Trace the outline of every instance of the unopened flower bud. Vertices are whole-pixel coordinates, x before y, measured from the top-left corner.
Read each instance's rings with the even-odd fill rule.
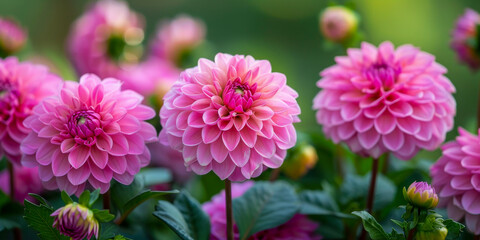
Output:
[[[433,230],[434,231],[417,231],[415,235],[415,239],[418,240],[445,240],[446,236],[447,236],[448,232],[447,228],[443,227],[442,228]]]
[[[358,18],[355,12],[348,8],[341,6],[333,6],[325,9],[320,16],[320,29],[325,38],[331,41],[339,43],[345,42],[347,40],[356,32],[358,25]]]
[[[0,18],[0,57],[6,57],[16,52],[21,49],[24,45],[26,41],[26,37],[27,35],[23,29],[15,22],[9,19]]]
[[[91,239],[94,234],[96,238],[98,238],[99,228],[99,222],[95,219],[94,214],[90,209],[80,204],[74,202],[56,210],[51,216],[55,217],[53,225],[54,228],[58,229],[60,233],[66,236],[70,237],[74,240]]]
[[[415,207],[430,209],[435,208],[437,205],[439,200],[434,188],[429,185],[428,183],[424,182],[413,182],[409,187],[407,191],[404,186],[403,193],[405,200]]]
[[[293,179],[297,179],[301,177],[307,173],[310,169],[314,167],[318,159],[317,153],[314,147],[310,145],[300,145],[294,152],[291,158],[285,162],[282,168],[285,174],[289,177]]]

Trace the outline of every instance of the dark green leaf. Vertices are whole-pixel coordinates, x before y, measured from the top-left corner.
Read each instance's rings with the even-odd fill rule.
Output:
[[[0,218],[0,231],[7,230],[19,227],[21,226],[16,222],[12,220],[4,218]]]
[[[114,215],[110,214],[108,210],[102,210],[94,209],[93,212],[96,219],[100,222],[108,222],[112,221],[115,217]]]
[[[285,223],[293,217],[299,210],[299,201],[293,188],[285,183],[279,182],[272,183],[266,182],[258,182],[240,197],[233,200],[233,212],[234,218],[239,230],[241,239],[246,239],[257,232],[279,226]]]
[[[345,204],[352,201],[364,202],[366,198],[368,192],[370,181],[370,174],[363,176],[351,175],[347,175],[340,189],[340,196],[343,196],[340,200],[341,203]],[[380,174],[377,176],[377,180],[375,188],[374,203],[374,210],[378,210],[383,208],[392,202],[394,199],[397,188],[393,182],[383,175]]]
[[[29,226],[37,231],[38,231],[38,235],[40,239],[45,240],[68,240],[69,238],[60,234],[58,230],[52,227],[54,218],[50,216],[53,212],[53,210],[49,208],[44,205],[36,205],[27,200],[24,201],[25,207],[25,215],[24,217]]]
[[[112,239],[115,240],[132,240],[132,239],[125,237],[121,235],[117,235]]]
[[[448,220],[444,220],[443,223],[448,230],[448,234],[446,238],[446,240],[458,240],[465,226],[464,225],[454,221],[450,219],[446,219]]]
[[[124,213],[130,212],[134,210],[137,206],[146,201],[152,198],[154,198],[168,194],[172,194],[179,193],[179,191],[178,190],[164,191],[155,191],[147,190],[143,192],[130,199],[123,207],[122,209]]]
[[[145,169],[141,171],[141,172],[137,174],[139,178],[143,178],[143,179],[145,186],[150,186],[164,183],[168,182],[172,180],[172,176],[169,170],[164,168],[148,168],[150,169]]]
[[[0,209],[7,203],[10,201],[9,195],[8,197],[4,192],[3,192],[0,190]]]
[[[104,240],[113,239],[116,235],[118,231],[118,225],[117,225],[113,223],[102,223],[100,228],[99,239],[97,240]]]
[[[203,211],[201,206],[199,202],[195,199],[186,191],[182,191],[179,195],[175,200],[174,204],[183,216],[190,230],[191,235],[193,239],[200,240],[208,240],[210,236],[210,220],[207,214]]]
[[[349,214],[345,214],[339,211],[336,203],[330,194],[322,191],[313,191],[307,190],[309,191],[303,191],[299,196],[301,202],[300,213],[307,215],[321,215],[334,216],[344,218],[353,218],[353,216]]]
[[[153,215],[158,218],[166,224],[183,240],[193,240],[190,234],[190,231],[186,222],[182,214],[175,206],[170,203],[166,201],[159,201],[155,208]]]
[[[353,214],[361,218],[364,228],[369,234],[372,240],[384,240],[389,239],[389,237],[382,227],[376,220],[376,219],[367,212],[365,211],[356,211],[351,214]]]
[[[399,233],[394,229],[391,230],[393,231],[389,234],[389,238],[387,239],[392,240],[405,240],[405,239],[404,235]]]
[[[143,190],[144,186],[143,178],[140,178],[136,177],[132,183],[132,184],[128,185],[124,185],[117,182],[113,182],[112,185],[110,189],[111,193],[111,197],[112,203],[115,208],[121,212],[123,212],[123,208],[126,203],[133,197],[131,196],[135,196],[138,194]]]
[[[96,202],[99,197],[100,193],[100,189],[97,189],[91,193],[90,196],[89,206],[91,206]]]
[[[43,197],[37,194],[33,193],[29,193],[28,195],[36,199],[39,203],[44,205],[49,208],[53,210],[53,209]]]
[[[90,198],[90,192],[89,190],[85,190],[80,196],[79,198],[79,202],[80,204],[85,206],[89,206]]]

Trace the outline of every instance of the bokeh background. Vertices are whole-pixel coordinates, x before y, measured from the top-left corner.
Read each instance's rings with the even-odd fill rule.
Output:
[[[319,78],[319,72],[334,63],[334,56],[345,54],[345,50],[340,46],[329,43],[321,36],[318,25],[319,13],[332,2],[317,0],[251,0],[237,1],[215,0],[172,0],[168,1],[150,0],[129,0],[129,6],[135,11],[145,16],[146,32],[145,42],[152,38],[155,30],[162,20],[170,19],[180,14],[186,14],[202,20],[207,28],[206,42],[196,56],[212,59],[217,52],[251,55],[257,59],[268,59],[272,64],[273,70],[286,74],[288,82],[300,95],[298,99],[302,111],[301,118],[302,122],[296,125],[299,131],[321,134],[321,127],[316,123],[315,114],[312,108],[312,100],[319,90],[315,85]],[[440,0],[389,0],[363,0],[351,2],[360,16],[360,28],[364,40],[376,45],[387,40],[392,42],[397,46],[403,44],[411,44],[436,56],[437,61],[448,69],[447,75],[456,87],[457,115],[455,119],[455,128],[447,136],[447,140],[453,139],[457,134],[456,127],[461,126],[473,133],[475,128],[477,103],[480,75],[472,72],[464,65],[459,64],[453,51],[449,46],[451,32],[457,17],[461,15],[467,6],[480,11],[480,0],[458,0],[454,1]],[[72,24],[93,1],[77,0],[0,0],[0,16],[14,17],[29,33],[29,43],[19,54],[20,58],[49,63],[65,79],[78,79],[65,52],[66,39]],[[202,177],[203,185],[208,185],[206,192],[200,193],[197,187],[200,183],[193,181],[189,188],[197,199],[204,202],[223,187],[215,176]],[[329,149],[327,154],[319,153],[320,157],[317,169],[313,174],[325,174],[335,161]],[[441,154],[438,150],[434,152],[421,152],[416,159],[427,159],[427,163],[412,166],[423,166],[424,172],[428,172],[428,166]],[[413,176],[398,181],[406,183],[417,179]],[[321,176],[326,182],[334,179],[327,176]],[[309,178],[319,186],[318,178]],[[370,168],[367,164],[364,168],[366,172]],[[344,5],[345,0],[336,2]],[[392,204],[392,209],[398,205]],[[328,169],[322,172],[322,168]]]

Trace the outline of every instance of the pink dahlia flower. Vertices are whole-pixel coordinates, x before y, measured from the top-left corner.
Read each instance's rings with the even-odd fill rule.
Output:
[[[96,76],[92,74],[86,74],[80,78],[80,83],[72,82],[66,82],[57,96],[45,99],[33,111],[33,115],[24,120],[25,125],[33,130],[22,143],[21,149],[24,154],[21,162],[26,166],[39,166],[39,175],[46,188],[64,190],[70,194],[81,194],[87,184],[104,193],[109,189],[112,178],[123,184],[127,185],[132,182],[135,174],[150,162],[150,152],[144,143],[156,141],[156,132],[153,126],[143,121],[154,117],[154,110],[141,104],[143,97],[132,91],[120,91],[121,82],[115,79],[109,78],[102,81]]]
[[[178,64],[182,55],[200,45],[204,40],[206,31],[203,22],[185,15],[180,15],[171,21],[163,23],[159,28],[156,37],[153,41],[152,46],[153,55],[162,59],[166,59],[173,63]]]
[[[58,229],[61,234],[69,237],[73,240],[81,240],[86,239],[90,240],[94,235],[96,239],[98,239],[99,229],[100,227],[98,222],[94,215],[93,211],[86,207],[75,202],[74,202],[56,210],[56,211],[50,215],[55,218],[53,225],[54,228]]]
[[[33,193],[40,194],[44,190],[40,180],[37,168],[33,168],[21,167],[14,166],[14,199],[19,202],[23,204],[24,199],[29,198],[29,193]],[[0,189],[6,193],[6,194],[10,194],[10,173],[6,170],[0,173]]]
[[[315,232],[318,227],[318,224],[309,220],[305,215],[297,214],[287,222],[275,228],[262,231],[255,234],[250,237],[249,240],[289,240],[293,239],[300,240],[321,240],[320,236],[315,235]],[[211,201],[204,203],[202,207],[205,212],[209,215],[211,223],[211,233],[210,240],[223,240],[227,239],[226,228],[225,193],[225,190],[212,197]],[[232,198],[236,198],[242,196],[249,188],[253,186],[253,182],[248,181],[243,183],[236,183],[232,184]],[[236,224],[234,224],[234,239],[239,239],[239,233]]]
[[[213,170],[222,180],[227,179],[234,181],[240,181],[258,176],[265,168],[277,168],[281,166],[286,154],[286,149],[293,147],[296,141],[296,133],[293,123],[299,121],[300,109],[296,101],[298,95],[293,89],[286,85],[286,76],[280,73],[272,73],[270,63],[265,60],[259,61],[250,56],[232,55],[218,53],[214,62],[206,59],[200,59],[197,67],[185,70],[164,98],[164,104],[160,112],[161,121],[163,128],[160,134],[162,143],[171,145],[174,149],[182,151],[186,167],[198,174],[203,175]]]
[[[480,44],[478,41],[478,33],[477,29],[480,23],[480,15],[475,11],[471,9],[467,8],[464,14],[458,18],[456,25],[452,32],[452,36],[451,47],[455,50],[460,61],[466,63],[471,69],[476,70],[480,68],[480,58],[479,56]],[[471,40],[475,40],[473,44]]]
[[[62,80],[58,77],[50,73],[46,67],[25,62],[21,63],[14,57],[4,59],[0,59],[0,158],[4,155],[14,164],[19,165],[22,153],[20,150],[20,143],[26,137],[30,130],[24,127],[23,122],[25,118],[32,114],[33,107],[37,105],[39,101],[46,97],[56,94],[62,84]]]
[[[323,132],[336,143],[345,142],[351,150],[362,155],[376,158],[380,157],[383,153],[390,152],[400,159],[409,160],[421,149],[433,150],[444,141],[446,132],[451,130],[456,109],[456,104],[452,94],[456,90],[449,79],[444,76],[446,69],[435,61],[435,57],[410,45],[404,45],[395,49],[391,42],[384,42],[377,48],[367,43],[362,43],[361,49],[348,49],[348,56],[335,57],[336,65],[330,67],[321,72],[322,79],[316,83],[318,87],[323,88],[313,101],[318,123],[323,125]]]
[[[448,216],[457,221],[464,220],[468,229],[476,235],[480,235],[480,141],[479,137],[471,134],[460,127],[459,131],[460,135],[453,141],[447,143],[442,146],[442,150],[443,154],[437,162],[432,167],[430,171],[432,178],[432,184],[438,191],[439,199],[439,206],[447,208]]]
[[[151,153],[151,165],[166,168],[170,170],[176,183],[185,183],[189,179],[192,174],[185,169],[182,153],[174,149],[169,146],[164,145],[159,142],[154,142],[156,143],[152,143],[146,144]]]
[[[412,205],[418,207],[427,209],[431,209],[437,206],[439,200],[437,195],[435,189],[426,182],[414,182],[408,187],[408,191],[404,186],[403,193],[404,199]]]
[[[27,39],[27,35],[25,31],[14,21],[9,19],[0,18],[0,57],[5,57],[10,55],[16,52],[21,49],[24,45]]]
[[[110,77],[116,77],[131,63],[137,63],[139,59],[138,52],[144,36],[143,29],[143,17],[131,11],[125,2],[118,0],[102,0],[93,4],[89,10],[76,21],[70,33],[68,43],[68,51],[74,66],[79,74],[93,73],[103,78]]]

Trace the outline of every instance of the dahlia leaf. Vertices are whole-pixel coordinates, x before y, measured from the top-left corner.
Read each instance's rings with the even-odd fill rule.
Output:
[[[85,190],[80,196],[79,198],[79,202],[81,205],[88,206],[90,199],[90,192],[89,190]]]
[[[93,212],[96,219],[100,222],[108,222],[112,221],[115,217],[112,213],[111,215],[108,210],[102,210],[94,209]]]
[[[191,237],[190,228],[189,230],[188,225],[183,216],[181,212],[172,204],[166,201],[159,201],[155,207],[155,211],[153,213],[154,216],[158,218],[170,227],[172,231],[176,233],[182,240],[191,240],[195,239]]]
[[[16,222],[10,219],[2,218],[0,218],[0,232],[4,230],[6,230],[20,227],[20,225]]]
[[[68,240],[69,238],[60,234],[58,230],[52,227],[54,220],[54,218],[50,216],[53,212],[53,210],[46,206],[42,204],[41,205],[37,205],[25,199],[24,203],[25,207],[24,218],[30,227],[38,231],[38,237],[43,240]]]
[[[115,181],[113,182],[110,190],[111,192],[111,197],[112,203],[115,208],[116,209],[121,212],[123,212],[123,208],[126,203],[133,197],[130,196],[135,196],[141,192],[144,188],[144,183],[143,178],[135,177],[134,181],[129,185],[124,185]]]
[[[208,240],[210,236],[210,220],[208,216],[202,209],[201,204],[186,191],[182,191],[176,199],[175,198],[174,204],[177,208],[182,214],[190,230],[190,232],[193,238],[199,240]]]
[[[62,191],[61,194],[61,198],[65,204],[68,204],[73,202],[73,201],[70,196],[71,195],[69,195],[64,191]]]
[[[463,224],[457,222],[450,219],[446,219],[448,220],[444,220],[443,223],[448,230],[448,235],[446,236],[446,240],[458,240],[465,227]]]
[[[137,177],[143,178],[145,186],[150,186],[164,183],[168,182],[172,180],[172,175],[170,171],[168,169],[164,168],[151,168],[149,169],[145,169],[141,171],[137,174]]]
[[[246,239],[252,235],[263,230],[274,228],[283,224],[290,220],[299,210],[299,200],[293,188],[288,184],[281,182],[270,183],[266,182],[258,182],[240,197],[233,200],[233,215],[238,227],[240,234],[240,239]]]
[[[53,209],[47,201],[41,196],[37,194],[33,193],[29,193],[28,195],[34,198],[42,204],[48,208],[52,210],[53,210]]]
[[[372,240],[384,240],[389,239],[389,235],[385,232],[381,225],[377,222],[375,218],[367,212],[365,211],[356,211],[351,213],[361,218],[364,228],[369,234]]]
[[[334,216],[342,218],[352,218],[352,215],[346,214],[340,212],[337,204],[331,195],[323,191],[313,191],[307,190],[309,191],[303,191],[299,196],[301,202],[300,213],[307,215],[319,215]]]
[[[89,206],[91,206],[96,202],[99,197],[100,193],[100,189],[97,189],[90,194]]]

